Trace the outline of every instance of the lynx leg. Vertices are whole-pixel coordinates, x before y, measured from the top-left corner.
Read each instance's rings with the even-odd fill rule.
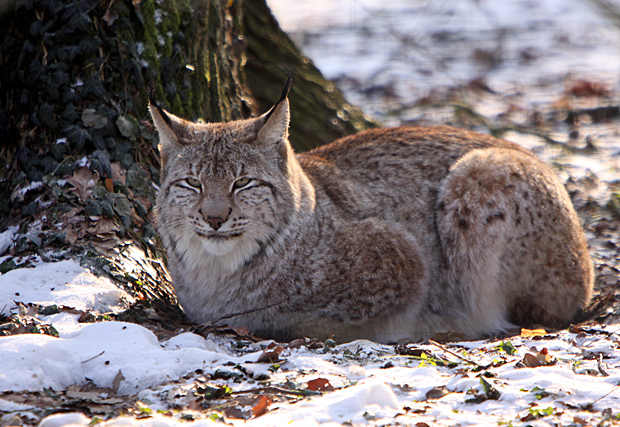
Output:
[[[449,272],[450,289],[462,302],[465,308],[464,333],[492,332],[505,319],[520,325],[541,324],[555,327],[567,324],[590,299],[593,285],[593,268],[582,229],[565,189],[551,170],[531,155],[510,149],[487,149],[470,152],[454,165],[442,186],[439,197],[437,225]]]

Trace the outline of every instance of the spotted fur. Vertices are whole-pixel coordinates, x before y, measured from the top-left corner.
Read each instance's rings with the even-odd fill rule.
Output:
[[[594,273],[580,222],[563,187],[552,170],[519,145],[451,127],[382,129],[366,131],[303,154],[294,154],[287,139],[289,108],[286,93],[274,108],[259,118],[222,124],[195,124],[184,121],[151,104],[151,112],[160,135],[163,177],[157,203],[157,226],[167,251],[170,271],[177,296],[189,319],[198,323],[222,319],[231,326],[244,326],[261,335],[284,339],[302,336],[334,337],[340,341],[364,337],[383,342],[426,338],[443,331],[461,332],[473,338],[499,332],[513,324],[563,326],[590,300]]]

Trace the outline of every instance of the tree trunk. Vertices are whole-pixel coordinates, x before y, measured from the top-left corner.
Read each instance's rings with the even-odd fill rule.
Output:
[[[298,150],[305,150],[375,125],[347,102],[333,84],[325,80],[308,59],[304,58],[279,27],[263,0],[163,0],[39,0],[5,3],[18,6],[0,17],[0,159],[5,166],[0,173],[0,231],[11,225],[18,225],[11,255],[69,251],[122,282],[147,300],[174,301],[166,287],[166,275],[158,260],[164,258],[150,219],[160,172],[156,139],[147,109],[147,86],[152,81],[158,101],[175,114],[193,120],[226,121],[264,112],[277,99],[286,76],[292,70],[296,76],[290,97],[292,110],[291,141]],[[4,272],[16,266],[13,260],[0,265]]]

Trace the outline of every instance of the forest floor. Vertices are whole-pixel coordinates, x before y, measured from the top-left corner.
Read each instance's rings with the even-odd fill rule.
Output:
[[[317,1],[295,6],[284,0],[270,3],[283,26],[320,69],[344,90],[349,100],[386,125],[425,125],[450,124],[493,134],[524,145],[553,166],[565,183],[585,228],[597,272],[595,306],[590,318],[563,331],[517,330],[508,335],[471,342],[455,336],[438,336],[434,341],[396,345],[359,341],[340,345],[308,339],[281,344],[262,340],[243,329],[197,328],[172,315],[152,310],[118,282],[96,275],[87,260],[50,262],[58,253],[16,256],[19,229],[0,230],[0,264],[13,269],[0,276],[0,349],[0,425],[180,425],[317,425],[620,425],[620,299],[618,295],[620,259],[620,33],[617,3],[592,1],[500,2],[464,0],[448,2],[391,1],[388,5],[363,0]],[[145,254],[130,252],[122,256],[123,271],[159,276],[141,261]]]

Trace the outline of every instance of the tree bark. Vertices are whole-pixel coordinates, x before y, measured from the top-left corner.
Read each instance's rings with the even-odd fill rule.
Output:
[[[0,231],[11,225],[19,225],[10,253],[24,255],[62,249],[78,255],[130,286],[146,299],[174,300],[159,284],[168,280],[158,260],[164,257],[151,222],[159,171],[157,142],[147,109],[147,87],[152,81],[158,101],[173,113],[191,120],[226,121],[264,112],[276,101],[288,72],[293,71],[296,77],[290,96],[292,113],[291,140],[296,149],[305,150],[375,125],[345,100],[339,90],[323,76],[280,29],[264,0],[132,0],[37,0],[5,3],[16,6],[0,17],[0,160],[6,166],[0,172]],[[125,263],[132,248],[143,252],[144,269],[129,272]],[[6,271],[15,265],[4,263],[0,269]]]

